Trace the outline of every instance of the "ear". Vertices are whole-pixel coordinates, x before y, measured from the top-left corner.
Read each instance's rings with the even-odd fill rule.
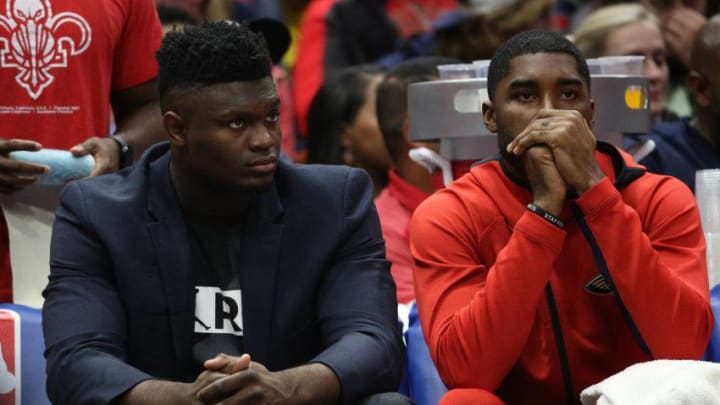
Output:
[[[482,112],[485,126],[489,131],[493,133],[497,133],[497,128],[496,117],[492,101],[487,101],[482,103]]]
[[[696,71],[690,71],[686,79],[686,86],[696,104],[701,107],[707,107],[710,105],[712,98],[711,91],[708,80]]]
[[[168,111],[163,114],[163,125],[168,135],[171,144],[175,146],[185,146],[186,142],[186,129],[185,124],[181,116],[179,116],[175,111]]]
[[[595,110],[595,104],[594,99],[590,99],[589,101],[590,105],[590,116],[587,122],[591,130],[595,129],[594,128],[595,122],[594,118]]]

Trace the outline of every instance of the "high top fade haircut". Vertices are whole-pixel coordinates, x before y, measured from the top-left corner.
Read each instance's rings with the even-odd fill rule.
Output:
[[[560,34],[548,31],[537,30],[523,32],[514,36],[506,42],[495,52],[488,69],[487,86],[489,99],[493,100],[498,83],[509,74],[512,59],[522,55],[541,53],[563,53],[571,56],[575,59],[577,71],[585,81],[590,90],[590,73],[584,57],[573,43]]]
[[[198,26],[187,26],[182,31],[168,32],[156,54],[159,67],[158,76],[158,88],[162,103],[173,89],[189,89],[208,86],[215,84],[239,81],[252,81],[271,76],[271,58],[265,41],[262,34],[253,32],[246,23],[218,21],[208,22]]]

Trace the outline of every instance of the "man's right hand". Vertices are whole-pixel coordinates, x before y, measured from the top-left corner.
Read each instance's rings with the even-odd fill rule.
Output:
[[[220,372],[206,370],[199,375],[193,383],[183,383],[151,379],[143,381],[133,387],[120,397],[118,403],[122,405],[174,405],[178,404],[197,405],[205,404],[198,397],[198,393],[204,388],[221,379],[228,375]]]
[[[560,214],[567,191],[567,185],[560,174],[556,165],[552,151],[549,147],[541,144],[536,144],[527,149],[524,155],[525,168],[527,176],[533,195],[534,200],[533,203],[543,209],[557,217]]]
[[[38,143],[33,141],[14,139],[7,140],[0,138],[0,193],[9,194],[19,191],[38,180],[39,176],[46,173],[50,170],[48,166],[38,165],[16,161],[8,157],[9,153],[15,151],[38,151],[43,147]]]

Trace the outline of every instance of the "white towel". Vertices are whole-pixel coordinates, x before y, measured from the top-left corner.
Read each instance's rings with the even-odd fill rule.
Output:
[[[582,391],[581,400],[583,405],[623,405],[627,404],[640,405],[720,405],[720,364],[716,363],[690,360],[656,360],[632,365],[619,373],[611,376],[599,383],[591,386]]]

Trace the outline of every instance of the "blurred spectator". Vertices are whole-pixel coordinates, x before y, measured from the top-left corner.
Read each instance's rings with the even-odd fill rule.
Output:
[[[677,118],[664,109],[664,98],[667,87],[669,75],[666,56],[666,49],[657,17],[647,8],[639,4],[620,4],[600,8],[591,13],[582,22],[573,35],[574,42],[586,58],[595,58],[605,56],[640,55],[645,56],[644,71],[649,81],[648,89],[651,115],[656,120]]]
[[[520,32],[533,29],[550,29],[552,25],[552,12],[555,4],[555,0],[467,0],[468,6],[465,12],[456,13],[456,21],[436,27],[433,40],[436,54],[459,59],[467,63],[477,60],[490,59],[498,46],[514,35]]]
[[[326,79],[313,100],[308,116],[308,163],[342,164],[365,169],[372,179],[375,187],[375,196],[387,183],[387,173],[391,163],[390,157],[383,142],[376,115],[376,89],[383,76],[383,71],[375,65],[360,65],[339,70]]]
[[[720,168],[720,74],[717,68],[720,64],[720,16],[716,16],[707,22],[697,38],[692,50],[690,60],[690,70],[687,80],[687,86],[696,106],[694,116],[679,121],[664,123],[655,127],[651,136],[655,149],[645,158],[639,162],[644,165],[652,172],[671,175],[678,178],[694,191],[696,170]]]
[[[92,1],[54,0],[50,8],[50,2],[0,2],[0,82],[3,90],[0,94],[0,173],[0,193],[12,193],[34,182],[48,167],[14,162],[6,157],[12,150],[38,150],[42,148],[69,149],[76,155],[93,154],[96,164],[90,175],[109,173],[132,163],[133,154],[137,157],[149,146],[162,138],[162,130],[155,79],[158,69],[153,55],[161,42],[162,32],[153,0],[96,0]],[[11,300],[11,279],[6,223],[0,214],[0,302]],[[115,138],[108,137],[112,107],[117,129]]]
[[[391,272],[396,285],[398,303],[405,304],[415,298],[413,279],[413,261],[409,247],[409,227],[410,219],[416,207],[433,192],[430,173],[426,168],[413,161],[408,154],[411,149],[419,147],[426,147],[437,152],[440,146],[436,143],[410,142],[408,132],[407,95],[408,86],[413,83],[439,79],[437,65],[460,63],[457,59],[429,56],[406,60],[390,71],[377,88],[377,117],[384,141],[393,163],[393,167],[388,174],[388,185],[377,197],[375,201],[385,241],[387,258],[391,263]]]
[[[277,19],[258,16],[249,17],[237,21],[249,21],[250,28],[257,32],[261,32],[268,43],[273,64],[272,75],[276,85],[278,95],[281,101],[280,108],[280,121],[282,132],[282,150],[285,156],[296,162],[305,160],[304,151],[299,150],[297,143],[297,134],[294,117],[293,101],[291,91],[291,78],[281,63],[283,57],[290,45],[291,41],[290,33],[286,25]]]
[[[643,0],[644,3],[648,4],[655,9],[661,20],[661,28],[669,53],[668,63],[670,72],[670,83],[666,107],[681,116],[688,116],[692,114],[693,107],[691,98],[685,86],[690,62],[690,54],[694,41],[705,22],[707,17],[718,11],[718,0]]]
[[[193,17],[183,9],[175,6],[158,5],[157,8],[159,18],[162,26],[163,34],[165,34],[170,31],[182,29],[186,25],[192,25],[198,23],[197,19]]]
[[[211,0],[155,0],[157,5],[168,6],[180,9],[184,11],[193,18],[199,20],[204,19],[208,5]]]
[[[433,22],[440,15],[457,7],[456,0],[314,0],[309,4],[303,18],[296,62],[293,71],[293,93],[299,131],[304,135],[308,134],[307,115],[312,100],[324,77],[336,69],[348,66],[376,62],[379,58],[396,50],[401,43],[411,37],[430,30]]]

